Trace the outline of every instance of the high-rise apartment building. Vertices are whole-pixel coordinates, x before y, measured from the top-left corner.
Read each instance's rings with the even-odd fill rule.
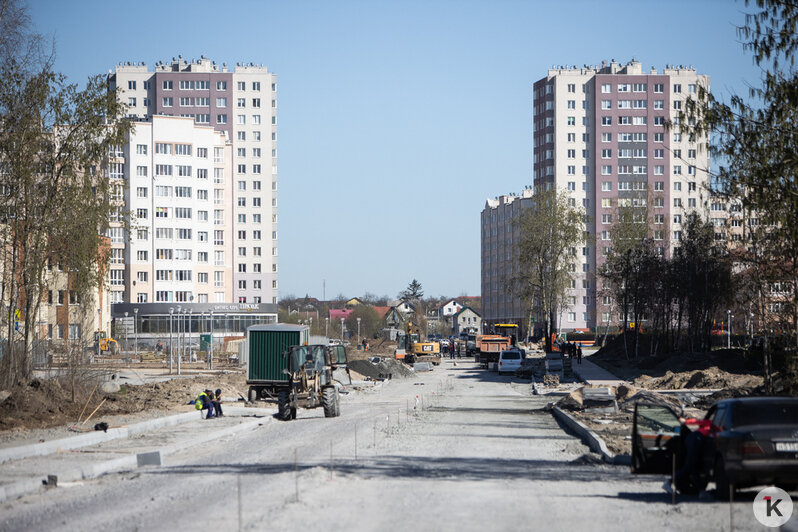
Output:
[[[131,221],[131,229],[117,240],[112,232],[111,281],[112,294],[118,294],[122,287],[133,303],[229,303],[235,293],[233,260],[235,256],[233,229],[232,145],[224,133],[207,126],[198,126],[192,119],[156,115],[148,122],[137,123],[124,150],[126,173],[124,197]],[[115,295],[116,303],[124,302],[124,298]]]
[[[220,66],[203,56],[200,60],[186,61],[179,57],[168,63],[159,62],[151,72],[144,63],[121,63],[108,76],[109,89],[119,89],[119,97],[129,106],[128,118],[138,121],[127,148],[120,149],[116,172],[127,176],[130,194],[124,198],[132,214],[136,215],[148,200],[152,209],[165,208],[165,201],[173,205],[173,212],[148,212],[151,243],[144,245],[134,239],[127,251],[128,276],[124,279],[116,278],[124,274],[111,272],[111,287],[125,287],[111,292],[112,303],[158,302],[172,296],[171,301],[217,302],[222,298],[229,303],[276,303],[278,298],[277,191],[276,113],[277,109],[276,76],[263,66],[239,63],[231,72],[224,63]],[[185,269],[171,268],[173,277],[158,273],[158,253],[167,249],[157,247],[157,230],[166,238],[170,229],[174,231],[173,253],[190,250],[192,258]],[[140,198],[136,172],[143,167],[152,172],[151,198]],[[146,274],[146,262],[152,263],[148,288],[142,288],[137,276]],[[218,280],[220,261],[224,262],[225,273]],[[161,282],[169,284],[169,289],[158,289]],[[160,223],[167,219],[174,221],[168,227]],[[173,196],[156,196],[169,190]],[[194,264],[190,280],[187,272]],[[137,152],[144,145],[146,153]],[[190,218],[182,217],[193,210]]]
[[[709,90],[709,78],[690,67],[666,67],[661,73],[654,69],[645,73],[637,60],[623,65],[613,62],[593,67],[559,67],[549,70],[548,75],[534,83],[534,185],[567,191],[571,205],[585,208],[588,239],[574,252],[578,258],[577,275],[568,295],[569,305],[562,313],[561,326],[563,330],[595,327],[617,321],[617,315],[612,315],[608,296],[601,295],[601,282],[596,273],[603,263],[610,244],[612,224],[616,221],[619,206],[646,207],[654,239],[663,254],[669,254],[682,238],[682,224],[692,211],[704,216],[707,208],[709,155],[706,138],[690,138],[679,131],[679,116],[688,97],[696,98],[699,86]],[[485,299],[486,277],[492,287],[494,271],[493,264],[485,265],[483,241],[483,309],[487,323],[504,317],[489,314],[490,303]],[[483,239],[487,215],[492,216],[490,201],[483,213]]]

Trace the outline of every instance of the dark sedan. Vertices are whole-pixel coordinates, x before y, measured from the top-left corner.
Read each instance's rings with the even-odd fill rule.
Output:
[[[777,485],[791,491],[798,485],[798,397],[749,397],[723,400],[712,406],[705,417],[713,422],[710,435],[704,439],[699,473],[704,482],[704,486],[692,486],[701,490],[711,478],[716,483],[716,495],[727,498],[732,489],[761,485]],[[680,423],[678,414],[666,406],[641,404],[636,407],[633,431],[632,469],[634,473],[652,473],[671,474],[673,465],[672,458],[675,449],[680,449],[676,438],[685,427]],[[677,452],[677,465],[682,459]]]

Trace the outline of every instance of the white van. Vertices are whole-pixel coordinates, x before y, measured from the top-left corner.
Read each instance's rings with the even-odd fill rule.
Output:
[[[497,370],[500,375],[504,373],[514,374],[516,370],[521,368],[523,356],[521,352],[517,350],[506,350],[501,352],[499,358],[497,366]]]

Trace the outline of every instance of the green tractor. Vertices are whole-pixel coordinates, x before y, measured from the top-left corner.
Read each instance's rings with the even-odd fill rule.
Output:
[[[323,407],[325,417],[336,417],[340,415],[339,394],[334,382],[333,373],[338,366],[346,366],[346,352],[344,346],[306,345],[292,347],[284,354],[288,359],[288,369],[283,370],[289,377],[288,388],[280,389],[277,394],[278,404],[278,417],[282,420],[287,421],[296,418],[297,407],[310,408]]]

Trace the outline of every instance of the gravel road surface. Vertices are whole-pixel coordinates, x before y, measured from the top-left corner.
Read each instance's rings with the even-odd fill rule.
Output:
[[[300,410],[296,421],[281,422],[268,417],[260,428],[169,455],[161,467],[146,467],[50,490],[0,505],[0,530],[214,530],[412,530],[416,531],[525,530],[730,530],[730,505],[681,496],[676,506],[661,489],[662,477],[632,477],[626,467],[598,464],[586,447],[563,431],[544,407],[548,399],[530,395],[529,383],[477,369],[471,362],[444,365],[413,380],[392,380],[375,388],[342,396],[341,417],[325,419],[321,410]],[[750,507],[754,493],[744,493],[733,507],[734,530],[759,529]],[[796,530],[795,515],[786,528]]]

